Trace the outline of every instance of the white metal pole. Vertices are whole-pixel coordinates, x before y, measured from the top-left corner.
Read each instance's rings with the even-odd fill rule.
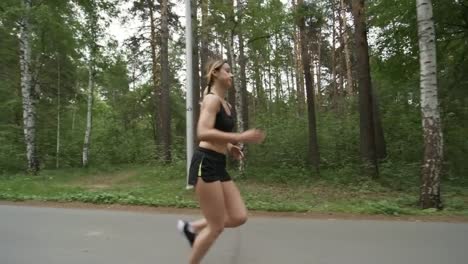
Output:
[[[192,57],[192,30],[191,7],[191,0],[185,0],[186,35],[186,62],[187,60],[186,68],[186,138],[187,142],[186,147],[187,158],[186,163],[187,164],[186,173],[187,180],[186,181],[186,189],[190,189],[194,186],[189,185],[188,181],[189,171],[190,164],[193,153],[194,138],[193,119],[193,81],[192,66],[193,62]]]

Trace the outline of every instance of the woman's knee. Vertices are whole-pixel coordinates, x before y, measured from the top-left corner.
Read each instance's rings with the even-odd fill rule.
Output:
[[[237,214],[230,216],[230,223],[235,227],[245,224],[248,218],[247,215],[247,213],[240,213],[238,214]]]
[[[209,225],[208,228],[210,237],[211,236],[215,238],[219,236],[224,230],[224,225],[220,225],[222,224],[218,225]]]

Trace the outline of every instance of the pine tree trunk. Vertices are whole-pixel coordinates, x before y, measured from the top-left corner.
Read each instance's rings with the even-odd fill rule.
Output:
[[[307,95],[308,118],[309,134],[309,162],[315,169],[319,174],[319,163],[320,159],[319,152],[317,136],[316,122],[315,111],[314,98],[315,96],[313,90],[313,81],[310,70],[310,60],[308,54],[308,43],[306,38],[305,27],[305,20],[303,16],[300,16],[297,21],[299,29],[301,48],[301,52],[302,64],[304,71],[305,82]],[[298,0],[298,5],[300,8],[303,4],[303,0]]]
[[[346,93],[345,90],[345,80],[344,76],[346,76],[346,71],[345,59],[343,55],[344,51],[344,47],[343,28],[343,22],[341,18],[341,12],[339,7],[338,10],[338,29],[340,48],[341,52],[338,54],[339,76],[339,101],[340,105],[337,107],[341,109],[341,104],[345,103],[344,102],[343,100]]]
[[[336,70],[337,66],[336,59],[336,25],[335,4],[335,0],[332,0],[332,45],[331,49],[332,63],[332,74],[330,98],[331,102],[332,108],[336,108],[337,104],[338,89],[337,86],[337,75]]]
[[[276,90],[275,90],[277,110],[279,111],[280,109],[280,103],[282,99],[281,94],[282,87],[281,80],[281,75],[280,66],[278,62],[278,56],[279,58],[278,52],[277,50],[279,46],[278,43],[278,36],[276,33],[274,37],[275,41],[274,61],[275,63],[274,67],[275,79],[275,86]]]
[[[343,32],[342,36],[343,40],[344,47],[343,45],[345,55],[346,69],[347,83],[346,87],[347,95],[350,96],[352,95],[354,90],[353,87],[352,66],[351,61],[351,57],[349,47],[349,38],[347,28],[346,8],[344,2],[344,0],[340,0],[340,7],[341,13],[340,17],[341,19],[341,23],[343,26]]]
[[[364,7],[364,0],[352,0],[352,6],[355,28],[356,57],[359,88],[359,102],[360,124],[360,146],[361,156],[365,166],[368,171],[374,178],[378,176],[378,167],[376,153],[375,128],[373,111],[372,94],[370,70],[366,25],[366,19]]]
[[[28,162],[27,169],[29,173],[37,174],[39,170],[39,163],[37,155],[36,142],[36,111],[34,87],[31,66],[31,49],[32,45],[31,40],[30,12],[31,12],[31,0],[23,0],[22,4],[25,11],[25,13],[20,23],[20,37],[19,41],[20,51],[21,88],[22,95],[23,115],[23,127],[25,139],[27,162]]]
[[[377,94],[376,89],[372,88],[372,104],[374,123],[375,127],[374,128],[375,139],[376,149],[376,157],[378,160],[382,160],[386,158],[387,157],[386,142],[384,137],[384,133],[380,116],[379,103],[378,97]]]
[[[193,78],[193,95],[192,104],[193,110],[192,112],[193,116],[193,120],[194,132],[196,129],[200,112],[200,98],[201,92],[204,87],[200,87],[200,71],[199,48],[198,21],[197,14],[198,9],[197,0],[191,0],[192,32],[193,37],[192,46],[192,50],[193,66],[192,70]],[[198,145],[197,137],[194,137],[194,146]]]
[[[431,0],[416,0],[418,28],[420,56],[420,66],[421,70],[420,75],[422,122],[424,141],[424,155],[421,176],[420,201],[420,205],[423,209],[430,208],[436,208],[440,209],[443,207],[441,199],[440,188],[441,175],[443,156],[443,138],[439,108],[437,82],[437,71],[436,50],[435,33]]]
[[[169,27],[168,23],[169,11],[168,0],[161,0],[161,52],[160,56],[161,70],[160,104],[161,107],[160,112],[160,118],[162,131],[163,162],[170,162],[172,158],[171,157],[171,126],[170,103],[170,96],[169,73],[168,51]]]
[[[202,71],[201,86],[202,90],[201,91],[202,93],[204,88],[205,89],[207,85],[205,76],[204,75],[206,72],[206,67],[208,60],[208,40],[209,37],[208,32],[209,32],[208,17],[209,0],[201,0],[201,12],[202,16],[201,33],[201,50],[200,54],[201,60],[201,67]]]
[[[255,57],[253,61],[253,65],[255,84],[255,88],[257,101],[257,105],[264,109],[265,107],[265,100],[264,91],[260,66],[260,64],[258,60],[258,54],[256,54],[256,59]]]
[[[303,73],[304,71],[303,66],[301,60],[301,52],[302,48],[301,47],[300,34],[301,33],[297,32],[296,25],[294,25],[294,33],[293,31],[294,39],[294,50],[296,65],[296,78],[297,92],[298,112],[299,116],[303,116],[305,107],[304,104],[305,100],[304,95],[304,77]],[[295,0],[292,0],[292,5],[296,10],[299,4],[296,5],[296,4]],[[297,2],[299,3],[300,0]]]
[[[60,150],[60,126],[61,118],[60,114],[61,108],[61,93],[60,95],[61,84],[60,73],[61,75],[60,62],[60,58],[57,53],[57,104],[57,125],[56,146],[56,166],[57,170],[59,168]]]
[[[160,158],[163,144],[162,139],[162,134],[163,128],[161,127],[162,123],[160,117],[162,108],[160,103],[161,93],[159,85],[160,85],[158,78],[160,70],[157,54],[157,48],[158,50],[157,41],[158,35],[156,29],[156,20],[154,12],[154,8],[155,8],[153,0],[148,0],[149,11],[150,17],[150,40],[152,63],[152,74],[154,101],[154,134],[156,147],[155,151],[156,157]]]

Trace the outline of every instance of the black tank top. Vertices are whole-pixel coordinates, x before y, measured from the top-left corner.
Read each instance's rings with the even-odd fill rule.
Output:
[[[231,115],[228,115],[225,110],[223,105],[221,102],[220,109],[216,115],[215,123],[214,128],[226,132],[230,132],[234,129],[235,123],[235,119],[233,111],[231,109]]]

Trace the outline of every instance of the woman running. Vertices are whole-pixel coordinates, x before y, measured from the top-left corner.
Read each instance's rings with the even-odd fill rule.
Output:
[[[228,91],[232,87],[233,77],[230,67],[224,60],[213,60],[208,64],[206,77],[208,85],[205,90],[197,126],[197,135],[200,142],[193,155],[189,171],[189,184],[195,186],[195,190],[204,218],[193,222],[178,221],[178,228],[188,240],[192,248],[189,260],[189,264],[199,264],[202,259],[226,226],[230,228],[239,226],[245,223],[247,219],[247,209],[235,184],[226,170],[226,155],[230,154],[233,158],[239,160],[244,158],[243,151],[235,144],[242,143],[260,143],[264,141],[265,135],[263,131],[256,129],[251,129],[241,133],[232,132],[235,125],[235,116],[230,105],[224,99]]]

